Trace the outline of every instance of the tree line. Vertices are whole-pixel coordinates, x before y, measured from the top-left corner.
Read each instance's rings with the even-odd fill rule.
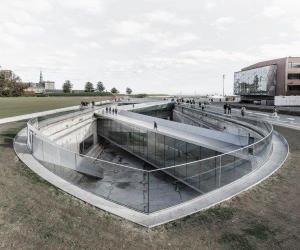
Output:
[[[106,89],[104,85],[100,80],[96,85],[96,88],[95,88],[93,83],[91,82],[86,82],[84,90],[86,92],[96,92],[94,91],[101,92],[99,93],[105,92]],[[63,85],[63,92],[66,93],[71,93],[72,91],[73,86],[71,82],[68,80],[66,80]],[[115,87],[114,87],[109,91],[113,94],[118,94],[120,93],[118,89]],[[126,88],[126,92],[129,96],[132,92],[132,89],[128,87]]]
[[[27,84],[22,83],[20,78],[18,77],[14,77],[11,79],[5,79],[4,75],[0,74],[0,97],[19,96],[20,96],[24,94],[24,90],[29,87]]]
[[[25,95],[24,94],[25,90],[29,87],[29,84],[24,84],[18,76],[15,76],[10,79],[5,79],[5,76],[2,74],[0,74],[0,97],[19,96]],[[94,88],[94,86],[92,82],[87,82],[85,85],[84,91],[90,93],[97,91],[98,92],[105,94],[105,92],[107,92],[113,94],[120,94],[119,90],[115,87],[111,88],[111,90],[110,91],[106,91],[106,89],[103,83],[99,81],[96,86],[96,88]],[[63,92],[66,93],[71,93],[72,91],[73,86],[71,82],[72,81],[66,80],[63,85]],[[128,87],[127,86],[126,91],[128,95],[132,94],[132,89]]]

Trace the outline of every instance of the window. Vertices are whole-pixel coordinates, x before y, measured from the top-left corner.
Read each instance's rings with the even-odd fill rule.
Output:
[[[300,74],[288,74],[288,79],[293,80],[300,80]]]
[[[300,62],[289,62],[288,64],[288,68],[300,68]]]
[[[291,91],[300,91],[300,85],[297,85],[293,86],[288,86],[288,90]]]

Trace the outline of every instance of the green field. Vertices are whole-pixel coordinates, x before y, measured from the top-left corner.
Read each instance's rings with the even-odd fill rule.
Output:
[[[26,114],[54,109],[66,107],[70,106],[79,105],[81,101],[88,101],[90,102],[94,100],[95,102],[103,100],[111,99],[111,96],[97,97],[16,97],[0,98],[0,118],[10,117],[13,116]]]

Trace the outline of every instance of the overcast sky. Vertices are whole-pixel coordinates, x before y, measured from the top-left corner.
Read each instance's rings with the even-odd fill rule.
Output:
[[[75,89],[82,89],[86,81],[102,81],[107,88],[116,87],[123,92],[128,85],[135,92],[201,94],[222,92],[222,74],[226,74],[226,94],[232,93],[233,73],[243,67],[261,60],[300,55],[300,0],[170,0],[1,0],[0,11],[0,66],[14,70],[25,81],[38,81],[40,69],[43,69],[45,80],[54,80],[58,89],[66,79],[71,80]]]

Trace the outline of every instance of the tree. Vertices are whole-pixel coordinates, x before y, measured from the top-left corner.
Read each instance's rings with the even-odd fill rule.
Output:
[[[0,96],[20,96],[24,94],[24,90],[29,87],[29,85],[22,83],[20,78],[18,77],[14,77],[11,79],[5,79],[4,75],[0,75]]]
[[[105,89],[105,88],[102,82],[100,80],[97,84],[97,89],[99,92],[103,92]]]
[[[132,92],[132,89],[128,87],[126,88],[126,92],[129,96]]]
[[[89,82],[88,81],[85,85],[85,92],[94,92],[94,88],[93,83]]]
[[[253,91],[256,92],[259,90],[259,78],[257,74],[256,74],[253,81]]]
[[[111,90],[111,93],[114,94],[118,94],[119,92],[114,86]]]
[[[63,85],[63,92],[66,93],[70,93],[72,89],[73,85],[72,84],[69,80],[66,80]]]

